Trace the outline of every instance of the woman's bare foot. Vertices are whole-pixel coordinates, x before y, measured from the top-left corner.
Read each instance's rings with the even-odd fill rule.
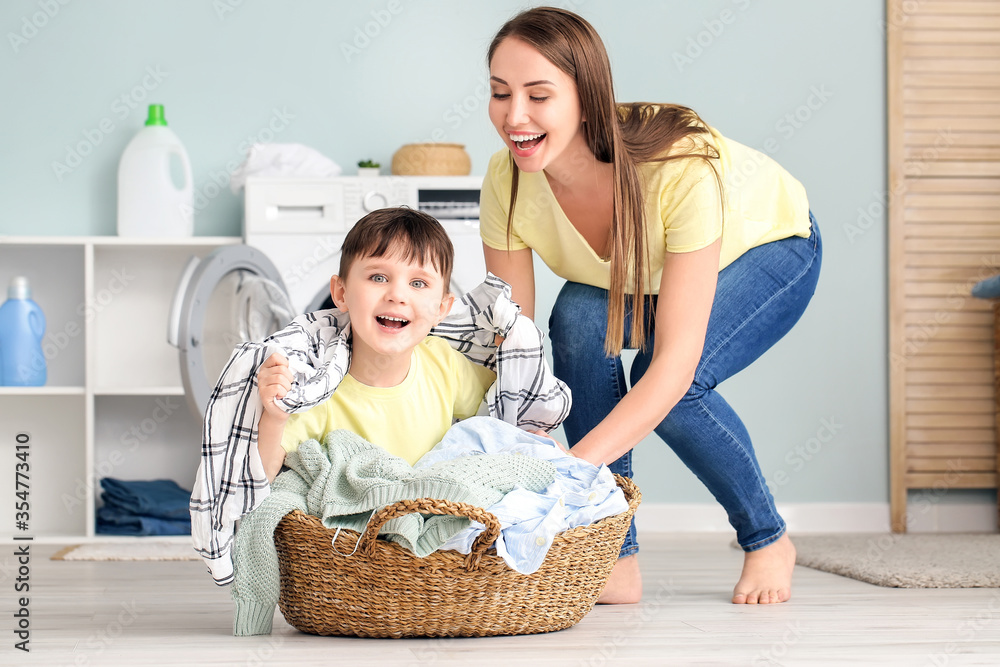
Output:
[[[773,543],[756,551],[745,552],[744,564],[740,579],[735,587],[732,602],[736,604],[767,604],[784,602],[791,598],[791,581],[796,555],[795,547],[786,533]]]
[[[596,604],[628,604],[637,603],[641,600],[642,590],[641,572],[639,568],[637,554],[618,559],[610,575],[603,591]]]

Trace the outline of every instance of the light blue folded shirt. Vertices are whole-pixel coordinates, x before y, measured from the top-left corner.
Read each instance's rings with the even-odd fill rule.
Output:
[[[627,510],[629,505],[607,465],[596,466],[581,459],[566,455],[551,439],[530,433],[505,422],[489,417],[472,417],[452,426],[442,441],[416,463],[415,469],[458,457],[491,454],[526,455],[550,461],[556,466],[555,480],[542,492],[532,492],[519,487],[511,491],[499,501],[486,509],[497,517],[501,524],[501,533],[496,542],[497,554],[513,569],[524,574],[533,573],[540,567],[556,535],[571,528],[591,523]],[[485,529],[481,523],[472,522],[470,527],[457,534],[439,548],[468,553],[474,540]]]

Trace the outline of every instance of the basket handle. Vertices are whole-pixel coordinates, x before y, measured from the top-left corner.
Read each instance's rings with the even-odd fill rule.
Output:
[[[373,551],[378,533],[384,524],[392,519],[415,512],[464,517],[484,524],[485,530],[476,538],[466,559],[465,568],[470,572],[478,569],[483,555],[500,534],[501,526],[496,516],[481,508],[465,503],[428,498],[412,500],[402,500],[385,507],[373,516],[359,540],[358,546],[362,554],[370,556]]]

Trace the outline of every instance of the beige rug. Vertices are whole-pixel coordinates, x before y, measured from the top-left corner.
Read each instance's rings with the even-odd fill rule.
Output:
[[[859,534],[838,534],[792,535],[797,551],[797,564],[887,587],[916,588],[955,588],[1000,587],[1000,534],[892,534],[863,533]]]
[[[195,561],[201,558],[194,550],[190,543],[174,542],[162,542],[142,540],[134,542],[91,543],[66,547],[52,556],[51,560],[79,561]]]

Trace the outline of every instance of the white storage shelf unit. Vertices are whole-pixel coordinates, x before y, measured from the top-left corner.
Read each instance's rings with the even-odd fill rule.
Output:
[[[89,237],[7,237],[0,240],[0,286],[6,299],[6,287],[14,275],[28,276],[34,299],[46,314],[47,326],[43,346],[47,361],[48,382],[42,387],[0,387],[0,459],[8,472],[0,475],[0,498],[4,499],[1,515],[0,539],[8,542],[15,533],[46,541],[87,540],[95,537],[94,517],[100,494],[99,478],[142,479],[171,479],[190,490],[200,457],[200,417],[190,413],[183,396],[177,350],[166,343],[168,312],[184,266],[191,255],[204,256],[217,247],[242,242],[236,237],[151,238]],[[28,531],[15,531],[15,439],[20,432],[30,435],[30,515]]]

